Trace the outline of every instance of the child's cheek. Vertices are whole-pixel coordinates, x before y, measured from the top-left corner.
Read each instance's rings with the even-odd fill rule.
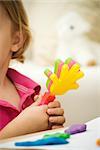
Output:
[[[0,66],[2,62],[3,64],[3,60],[5,62],[8,58],[10,54],[11,44],[11,40],[10,33],[6,32],[6,33],[2,31],[2,33],[0,29],[0,31]]]

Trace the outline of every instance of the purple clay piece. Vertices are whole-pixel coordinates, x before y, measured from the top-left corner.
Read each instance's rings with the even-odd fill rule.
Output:
[[[86,124],[74,124],[72,125],[67,129],[63,132],[70,134],[75,134],[83,132],[87,131],[86,130],[86,126],[87,128]]]

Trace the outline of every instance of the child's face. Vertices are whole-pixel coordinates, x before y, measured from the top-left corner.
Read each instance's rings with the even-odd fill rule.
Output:
[[[18,31],[14,31],[14,25],[10,19],[6,11],[0,6],[0,70],[1,68],[5,63],[10,61],[12,55],[12,51],[13,52],[19,51],[17,50],[22,46],[23,42],[23,38],[22,34]]]
[[[5,62],[6,61],[9,59],[10,59],[11,55],[11,51],[10,53],[12,43],[12,39],[11,32],[12,34],[11,29],[12,27],[11,22],[6,13],[3,9],[3,7],[2,9],[0,5],[0,69],[1,67]]]

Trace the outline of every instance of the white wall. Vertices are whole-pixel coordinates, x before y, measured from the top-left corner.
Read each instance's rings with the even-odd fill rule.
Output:
[[[33,33],[34,45],[33,44],[31,48],[32,50],[32,55],[34,55],[37,62],[38,63],[40,59],[47,59],[48,62],[51,62],[52,60],[52,58],[50,58],[50,55],[53,55],[53,57],[55,56],[54,53],[56,49],[57,45],[56,40],[56,33],[55,26],[58,19],[65,14],[68,8],[68,6],[75,5],[80,5],[81,2],[85,3],[92,8],[93,7],[89,4],[92,4],[93,0],[56,0],[25,0],[23,1],[29,17],[32,33]],[[98,59],[100,56],[100,51],[98,46],[97,51],[97,56],[99,56]],[[90,19],[91,21],[91,18]]]

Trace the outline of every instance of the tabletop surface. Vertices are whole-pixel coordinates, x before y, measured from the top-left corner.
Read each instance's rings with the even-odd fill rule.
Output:
[[[66,128],[64,128],[53,130],[41,132],[33,134],[31,134],[27,135],[14,138],[12,138],[5,140],[1,140],[0,143],[0,149],[8,149],[6,150],[15,149],[36,149],[34,150],[38,149],[42,149],[45,150],[49,149],[50,150],[54,149],[59,150],[59,149],[62,150],[100,150],[100,147],[96,146],[96,139],[99,138],[100,138],[100,117],[96,118],[95,119],[90,121],[86,123],[87,125],[87,131],[85,132],[73,135],[70,136],[72,137],[68,140],[69,142],[69,144],[60,145],[44,146],[28,147],[17,147],[13,144],[16,142],[23,141],[27,141],[36,140],[42,138],[44,134],[49,133],[63,132]]]

